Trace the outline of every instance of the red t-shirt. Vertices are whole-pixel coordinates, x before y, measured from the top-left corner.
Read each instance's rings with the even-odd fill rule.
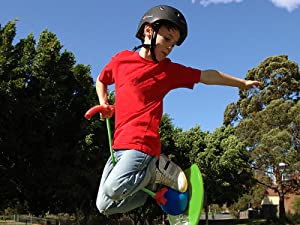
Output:
[[[103,83],[109,85],[115,83],[115,131],[113,141],[113,147],[115,150],[122,149],[134,149],[139,150],[153,156],[160,156],[161,143],[160,145],[159,127],[163,112],[163,98],[172,89],[183,87],[192,89],[195,83],[199,83],[200,79],[201,71],[197,69],[192,68],[171,62],[171,60],[167,58],[157,64],[153,62],[140,57],[139,53],[126,50],[115,55],[107,65],[103,69],[98,78]]]

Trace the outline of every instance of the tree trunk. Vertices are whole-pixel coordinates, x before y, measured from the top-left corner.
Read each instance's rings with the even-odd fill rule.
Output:
[[[285,206],[284,203],[284,194],[279,194],[279,222],[280,220],[281,224],[285,224],[286,220]]]
[[[207,186],[205,187],[204,202],[205,216],[205,225],[208,225],[209,224],[208,217],[208,202],[207,198],[208,200]]]

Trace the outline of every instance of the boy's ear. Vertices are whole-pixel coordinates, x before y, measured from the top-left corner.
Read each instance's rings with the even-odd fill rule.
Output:
[[[146,24],[144,28],[144,35],[149,37],[150,40],[153,33],[153,29],[151,25],[150,24]]]

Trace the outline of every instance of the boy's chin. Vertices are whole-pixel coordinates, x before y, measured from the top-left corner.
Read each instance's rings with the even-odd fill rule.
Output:
[[[167,57],[165,56],[161,57],[157,57],[158,62],[162,61]]]

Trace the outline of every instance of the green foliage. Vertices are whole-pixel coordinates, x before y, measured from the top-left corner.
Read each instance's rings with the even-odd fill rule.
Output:
[[[46,30],[41,33],[37,45],[32,33],[17,43],[13,44],[16,33],[16,21],[6,24],[0,31],[0,99],[1,103],[0,120],[0,180],[1,184],[0,189],[0,207],[15,206],[19,204],[26,205],[26,210],[36,215],[42,214],[48,211],[54,212],[74,212],[81,210],[86,216],[94,207],[94,201],[101,169],[105,161],[99,153],[99,147],[104,153],[108,152],[105,124],[94,118],[91,123],[85,120],[83,116],[88,108],[95,105],[97,101],[92,79],[90,75],[90,67],[79,64],[75,65],[75,58],[72,53],[62,49],[61,45],[55,34]]]
[[[195,127],[190,129],[190,130],[182,132],[182,130],[178,129],[175,138],[175,145],[179,152],[181,152],[180,165],[184,168],[188,168],[191,164],[195,163],[199,165],[199,153],[203,151],[204,151],[205,147],[206,147],[205,138],[208,133],[209,132],[203,132],[200,128],[199,126],[195,126]]]
[[[252,184],[252,174],[249,165],[249,157],[244,146],[234,134],[234,128],[230,127],[222,127],[218,129],[212,134],[208,134],[205,138],[206,148],[198,154],[198,160],[201,170],[204,175],[204,180],[208,194],[207,199],[209,204],[213,203],[218,204],[228,203],[228,205],[232,204],[238,197],[247,192],[247,191]]]
[[[165,154],[170,154],[174,153],[175,146],[174,141],[174,133],[175,131],[174,126],[172,122],[172,120],[168,114],[164,114],[161,121],[159,129],[160,136],[162,148],[162,152],[167,153]]]
[[[300,127],[299,123],[300,111],[300,75],[297,63],[290,61],[286,55],[281,55],[267,58],[255,68],[248,71],[246,78],[260,80],[263,86],[258,90],[239,90],[240,97],[237,103],[232,103],[228,105],[224,114],[224,124],[236,124],[237,128],[235,133],[245,144],[251,155],[252,166],[260,174],[265,174],[265,176],[256,177],[259,182],[274,189],[278,194],[280,198],[280,221],[285,217],[283,197],[288,193],[294,192],[300,188],[299,183],[292,180],[283,180],[283,175],[288,174],[291,176],[300,170],[300,138]],[[284,163],[288,167],[280,168],[279,163]],[[273,183],[264,177],[267,176],[274,179]]]
[[[265,194],[265,187],[262,185],[258,183],[254,185],[253,185],[249,191],[241,196],[240,198],[229,207],[230,212],[238,218],[239,216],[239,212],[245,210],[249,209],[250,207],[256,209],[260,208],[262,200]]]
[[[175,146],[178,152],[183,152],[180,161],[179,165],[185,165],[184,169],[194,163],[196,163],[199,167],[203,176],[205,191],[205,199],[204,206],[208,211],[208,206],[214,204],[222,205],[226,203],[229,205],[236,201],[240,196],[248,191],[252,184],[252,173],[249,164],[249,156],[246,151],[246,148],[234,134],[234,128],[230,126],[226,127],[224,126],[218,129],[216,129],[214,133],[205,132],[201,131],[200,126],[196,126],[187,131],[183,131],[178,129],[174,136]]]
[[[249,70],[246,76],[246,79],[253,80],[257,80],[261,81],[262,85],[259,89],[255,91],[240,90],[239,93],[240,98],[236,104],[232,103],[228,105],[224,114],[224,124],[233,124],[242,120],[250,118],[252,114],[262,110],[274,100],[279,99],[297,101],[300,95],[300,75],[297,63],[290,61],[286,55],[281,55],[279,56],[269,57],[259,64],[258,67]]]
[[[299,139],[298,141],[299,133],[299,116],[300,110],[298,100],[297,105],[290,101],[285,101],[281,99],[273,100],[264,110],[252,115],[252,118],[243,120],[237,127],[237,134],[244,139],[246,144],[251,151],[254,168],[256,169],[272,175],[280,184],[281,180],[281,174],[279,164],[283,162],[289,165],[289,172],[293,174],[300,169],[299,164],[300,159],[299,152]],[[294,188],[291,185],[290,188]]]
[[[295,212],[295,214],[300,215],[300,198],[298,197],[294,199],[292,203],[292,206]]]

